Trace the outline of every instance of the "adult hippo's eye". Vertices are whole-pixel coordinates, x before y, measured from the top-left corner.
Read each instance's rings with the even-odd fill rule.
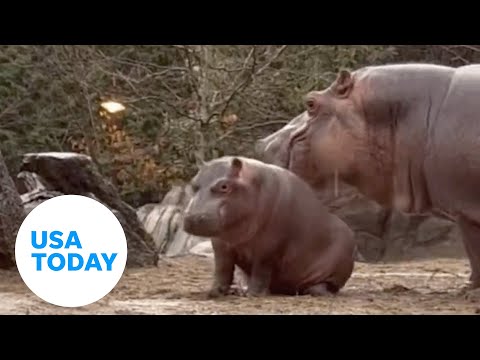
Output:
[[[314,100],[309,100],[306,102],[307,110],[312,111],[313,111],[315,107],[315,103]]]

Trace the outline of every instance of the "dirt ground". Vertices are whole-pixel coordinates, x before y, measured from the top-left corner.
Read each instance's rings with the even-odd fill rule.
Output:
[[[173,259],[163,259],[157,268],[127,270],[115,289],[108,295],[97,303],[85,307],[73,309],[57,307],[47,304],[30,292],[16,272],[0,272],[0,314],[476,314],[480,313],[480,297],[478,292],[465,292],[461,290],[468,277],[468,262],[463,259],[418,260],[405,262],[385,264],[371,264],[357,263],[354,275],[339,295],[330,298],[290,297],[247,298],[239,296],[231,296],[218,300],[207,299],[206,294],[211,281],[212,259],[191,256]]]

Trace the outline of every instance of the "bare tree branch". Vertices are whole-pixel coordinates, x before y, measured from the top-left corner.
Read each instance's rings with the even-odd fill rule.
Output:
[[[287,49],[288,45],[283,45],[274,55],[270,60],[265,63],[263,67],[262,67],[253,75],[257,76],[260,75],[263,71],[271,65],[274,61],[278,59],[281,54]]]
[[[455,56],[456,57],[451,60],[460,60],[465,64],[469,64],[470,62],[458,54],[458,53],[447,46],[445,46],[441,45],[441,48],[447,52]]]
[[[476,52],[480,52],[480,48],[470,45],[458,45],[467,49],[469,49]]]
[[[245,80],[237,84],[224,103],[222,110],[220,112],[220,117],[223,117],[227,110],[231,102],[234,98],[236,94],[245,88],[251,82],[253,77],[253,73],[255,69],[255,60],[250,69],[247,68],[248,62],[253,58],[255,54],[256,48],[257,47],[253,46],[247,57],[244,62],[243,67],[244,70],[240,76],[245,76]],[[247,78],[246,73],[250,70],[251,73]]]
[[[235,133],[249,131],[258,128],[271,126],[276,125],[284,125],[288,122],[284,121],[268,121],[268,122],[252,124],[253,125],[243,127],[235,128],[233,128],[229,131],[225,133],[221,136],[218,138],[217,142],[219,142],[227,138],[233,134]]]

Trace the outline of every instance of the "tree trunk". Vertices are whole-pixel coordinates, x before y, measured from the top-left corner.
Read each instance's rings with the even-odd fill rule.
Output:
[[[15,265],[14,257],[15,253],[15,243],[17,233],[25,216],[25,215],[20,196],[6,166],[2,153],[0,151],[0,268],[5,269],[9,268]]]

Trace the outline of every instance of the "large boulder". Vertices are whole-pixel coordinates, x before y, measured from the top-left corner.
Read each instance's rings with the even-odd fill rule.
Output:
[[[352,187],[339,182],[337,186],[337,192],[333,192],[333,184],[324,192],[318,195],[332,212],[336,214],[346,222],[355,232],[359,254],[356,260],[364,260],[368,262],[391,261],[412,258],[419,254],[427,256],[432,248],[436,246],[448,247],[450,254],[457,254],[462,252],[463,247],[455,222],[444,213],[442,217],[431,215],[409,215],[393,210],[388,210],[362,195]],[[449,255],[447,250],[444,254]]]
[[[198,237],[188,234],[182,229],[183,215],[183,211],[185,207],[190,199],[186,186],[174,186],[167,194],[159,204],[147,204],[141,207],[137,210],[137,214],[146,231],[153,239],[155,246],[155,250],[160,254],[170,257],[180,256],[188,254],[193,247],[202,242],[209,241],[208,239]]]
[[[337,191],[333,191],[333,186],[318,196],[330,210],[344,220],[356,233],[357,248],[356,261],[369,262],[389,261],[410,259],[419,255],[427,256],[432,253],[434,247],[443,246],[444,253],[448,256],[453,253],[460,254],[463,250],[457,228],[453,220],[434,216],[418,215],[408,215],[395,211],[387,210],[375,202],[363,196],[355,189],[344,184],[338,184]],[[191,254],[204,257],[213,258],[213,253],[210,239],[192,236],[182,230],[183,211],[190,198],[186,187],[180,186],[174,186],[164,198],[161,203],[144,205],[136,211],[148,234],[154,239],[155,249],[159,254],[170,257]]]
[[[127,267],[134,267],[156,265],[158,257],[151,237],[145,230],[142,224],[137,217],[136,210],[123,201],[113,184],[100,175],[97,167],[89,156],[75,153],[32,153],[24,155],[20,171],[16,180],[16,184],[21,196],[25,210],[28,212],[43,201],[55,196],[69,194],[87,196],[97,200],[106,206],[116,215],[126,234],[128,250]]]

